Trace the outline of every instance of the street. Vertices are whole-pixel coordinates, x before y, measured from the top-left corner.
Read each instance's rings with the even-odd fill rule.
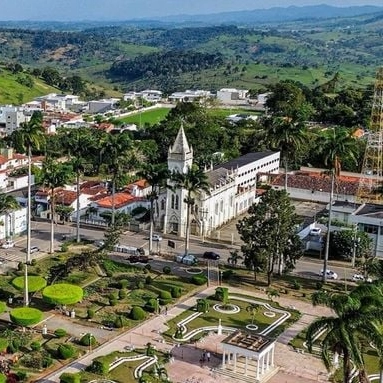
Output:
[[[226,263],[231,251],[240,247],[226,244],[211,242],[202,242],[201,238],[192,236],[190,242],[190,252],[200,258],[205,251],[213,251],[220,254],[221,258],[220,262]],[[43,257],[48,253],[50,244],[50,222],[32,222],[32,235],[31,246],[39,246],[40,252],[32,254],[32,259]],[[0,258],[3,259],[3,266],[10,266],[15,267],[17,263],[25,260],[26,236],[15,239],[15,247],[8,249],[0,249]],[[302,258],[297,264],[293,274],[302,277],[320,279],[319,274],[323,267],[322,261],[309,258]],[[120,244],[129,246],[140,247],[147,249],[149,245],[148,234],[144,232],[137,233],[127,231],[121,237]],[[165,238],[161,241],[153,241],[153,251],[161,253],[170,253],[175,255],[184,251],[184,240],[172,237],[171,238],[175,245],[175,249],[168,247],[168,238]],[[341,264],[338,262],[333,263],[329,261],[329,268],[338,274],[338,280],[350,280],[355,272],[347,263]],[[56,224],[55,227],[55,250],[58,250],[63,243],[62,235],[74,236],[76,230],[74,226]],[[93,241],[102,240],[104,236],[103,230],[81,228],[80,232],[82,237]]]

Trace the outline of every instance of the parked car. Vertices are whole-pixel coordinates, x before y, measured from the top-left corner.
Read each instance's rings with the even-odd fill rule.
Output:
[[[203,258],[208,259],[214,260],[218,260],[220,259],[220,255],[216,253],[211,251],[208,251],[203,254]]]
[[[130,255],[132,256],[125,258],[131,263],[148,263],[150,259],[149,258],[148,256],[140,255]]]
[[[4,244],[3,242],[1,246],[3,249],[7,249],[12,248],[16,245],[15,244],[13,241],[9,240],[5,241]]]
[[[334,279],[334,280],[338,278],[338,274],[331,270],[326,270],[326,273],[327,279]],[[324,271],[322,269],[319,274],[321,276],[323,276]]]
[[[96,247],[100,248],[104,246],[105,244],[105,242],[101,240],[97,240],[99,241],[95,241],[94,244]]]
[[[153,234],[152,236],[152,240],[155,241],[162,241],[162,237],[158,234]]]
[[[368,277],[367,279],[363,276],[365,275],[359,274],[354,274],[352,278],[352,281],[357,282],[363,282],[365,281],[369,283],[372,283],[372,278]]]
[[[30,251],[31,255],[33,253],[39,252],[40,250],[38,246],[31,246]]]
[[[314,236],[318,236],[321,235],[321,228],[317,227],[313,228],[310,231],[310,235]]]

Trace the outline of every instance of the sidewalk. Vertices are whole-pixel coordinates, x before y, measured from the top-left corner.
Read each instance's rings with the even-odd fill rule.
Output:
[[[169,309],[167,315],[163,314],[154,317],[139,326],[120,335],[74,362],[38,381],[42,383],[48,383],[59,382],[59,376],[64,372],[76,372],[80,371],[90,364],[94,358],[108,354],[114,351],[120,351],[129,346],[144,347],[149,342],[153,343],[159,350],[168,351],[172,350],[174,361],[167,366],[169,377],[173,382],[184,382],[192,377],[204,383],[215,383],[217,379],[217,374],[212,372],[212,368],[220,367],[222,350],[219,343],[227,336],[209,335],[194,345],[187,344],[176,347],[176,341],[172,344],[164,343],[160,333],[167,330],[166,321],[180,314],[188,307],[195,305],[197,299],[213,295],[216,287],[210,287]],[[275,299],[282,306],[287,308],[293,306],[302,313],[302,317],[292,326],[285,331],[277,340],[275,359],[276,365],[280,367],[280,372],[268,382],[273,383],[291,383],[328,382],[326,371],[321,361],[309,354],[297,354],[287,343],[317,317],[330,315],[331,311],[324,307],[314,307],[308,303],[283,297]],[[266,294],[259,292],[250,292],[234,288],[230,288],[231,293],[241,293],[260,298],[267,299]],[[210,351],[212,355],[211,363],[200,364],[199,360],[204,350]],[[229,383],[233,381],[227,377],[219,376],[220,383]]]

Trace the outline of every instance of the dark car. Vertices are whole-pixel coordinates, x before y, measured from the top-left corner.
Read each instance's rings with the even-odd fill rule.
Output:
[[[214,252],[208,251],[203,254],[203,258],[208,259],[214,260],[218,260],[220,259],[220,255]]]

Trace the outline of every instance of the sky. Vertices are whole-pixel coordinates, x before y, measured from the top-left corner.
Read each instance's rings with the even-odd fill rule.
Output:
[[[231,11],[248,10],[274,7],[278,6],[285,7],[292,5],[300,6],[307,5],[316,5],[326,3],[335,6],[368,5],[377,5],[382,6],[382,0],[270,0],[266,1],[262,0],[0,0],[0,20],[5,21],[15,20],[64,21],[93,20],[127,20],[135,18],[145,18],[184,14],[205,14]]]

